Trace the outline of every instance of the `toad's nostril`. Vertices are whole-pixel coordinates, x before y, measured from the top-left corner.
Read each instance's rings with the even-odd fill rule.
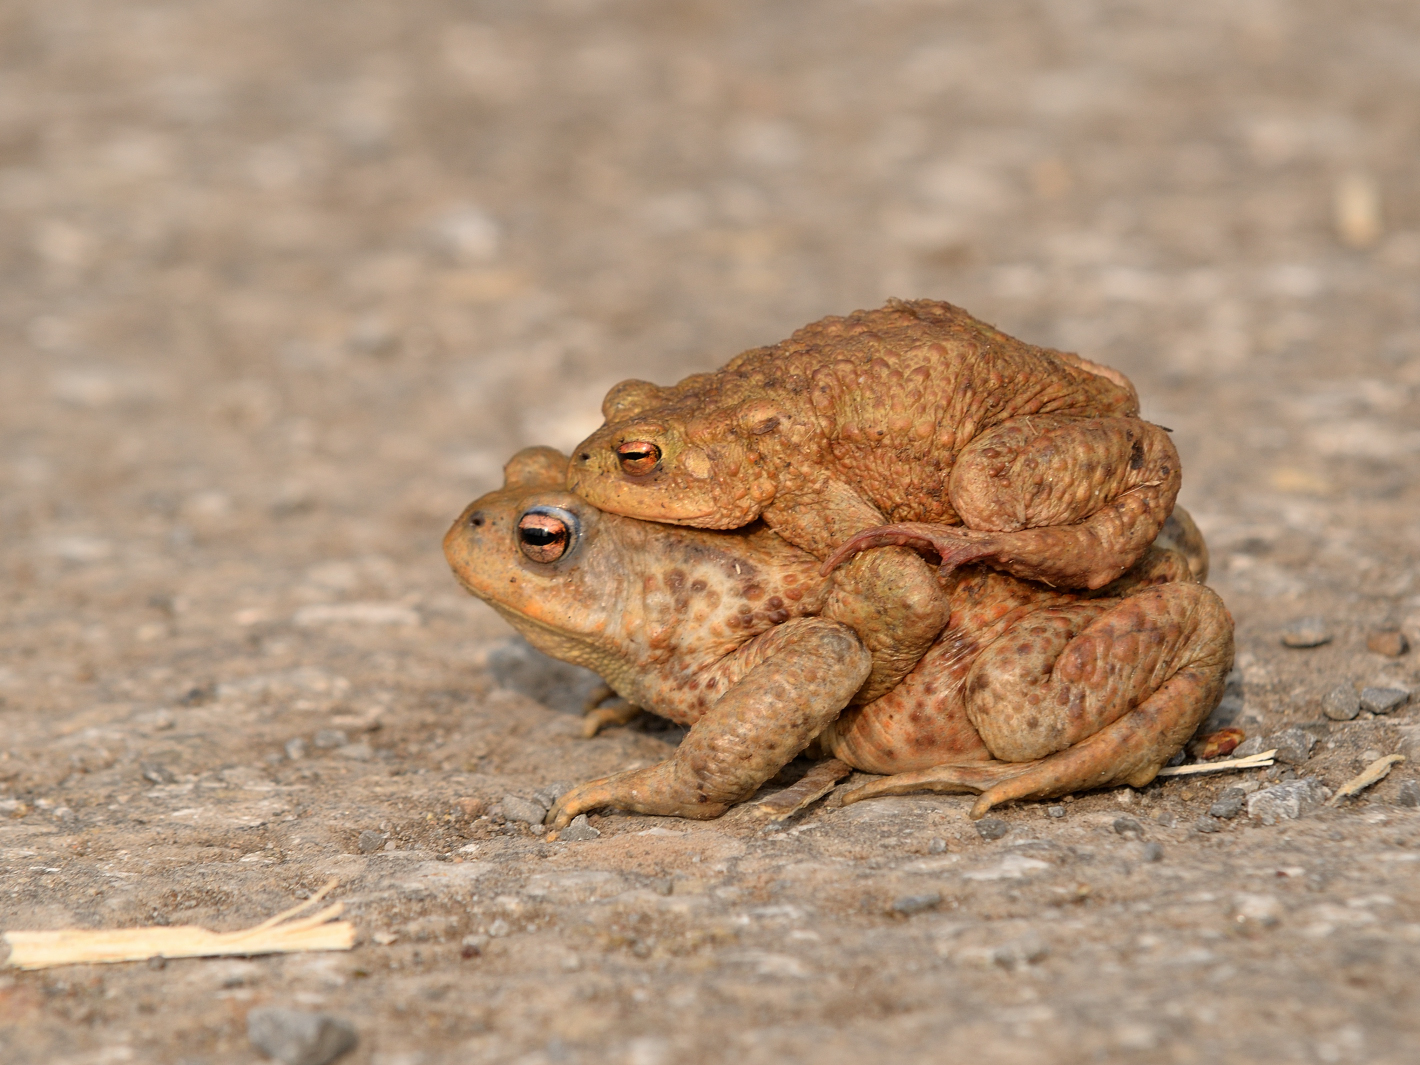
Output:
[[[480,514],[474,514],[469,520],[469,524],[475,528],[482,527],[485,523],[485,518]]]
[[[589,453],[581,453],[579,456],[579,460],[584,462],[589,461],[591,457]]]

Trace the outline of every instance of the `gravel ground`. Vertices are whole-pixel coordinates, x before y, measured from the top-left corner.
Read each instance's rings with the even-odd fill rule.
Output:
[[[1398,0],[998,2],[469,0],[152,3],[13,0],[0,5],[0,923],[6,929],[187,923],[228,930],[255,923],[336,877],[360,937],[351,953],[0,972],[0,1056],[7,1064],[256,1063],[245,1015],[264,1004],[327,1012],[354,1023],[360,1044],[342,1061],[388,1065],[805,1061],[1397,1063],[1413,1061],[1419,1033],[1420,798],[1420,656],[1367,649],[1387,629],[1420,646],[1420,7]],[[538,658],[452,582],[437,548],[443,529],[520,445],[572,445],[598,423],[599,396],[623,376],[672,381],[825,314],[878,304],[887,295],[944,297],[1028,340],[1065,347],[1125,369],[1184,455],[1185,500],[1211,540],[1216,586],[1238,620],[1238,669],[1219,715],[1261,739],[1281,732],[1291,765],[1000,810],[999,838],[983,839],[958,798],[904,798],[810,811],[781,830],[610,814],[591,818],[597,839],[551,843],[502,814],[537,790],[665,757],[679,734],[644,720],[583,741],[576,712],[589,677]],[[1311,779],[1334,790],[1375,758],[1409,748],[1413,757],[1360,797],[1289,820],[1251,793],[1233,818],[1208,816],[1226,787]],[[1391,713],[1328,717],[1363,685],[1418,693]],[[1291,649],[1282,637],[1311,628],[1328,643]]]

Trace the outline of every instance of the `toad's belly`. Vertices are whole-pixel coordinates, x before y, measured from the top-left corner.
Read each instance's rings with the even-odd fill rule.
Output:
[[[820,748],[852,766],[865,772],[890,774],[935,766],[948,762],[988,760],[992,757],[966,715],[964,693],[965,679],[978,649],[973,641],[943,638],[893,691],[869,704],[847,710],[820,735]]]

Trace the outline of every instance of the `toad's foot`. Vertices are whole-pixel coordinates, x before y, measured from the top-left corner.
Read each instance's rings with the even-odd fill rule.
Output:
[[[944,576],[961,565],[998,557],[1001,535],[951,526],[917,522],[902,522],[875,527],[856,533],[837,548],[823,563],[820,571],[826,575],[853,555],[874,548],[902,545],[940,558],[939,575]]]
[[[1013,763],[992,760],[940,765],[924,769],[895,774],[871,781],[842,793],[840,802],[845,805],[876,797],[928,792],[951,794],[968,793],[978,794],[1030,771],[1041,762]]]
[[[577,814],[602,807],[616,807],[634,812],[705,819],[715,817],[750,795],[803,750],[835,718],[868,675],[871,659],[856,635],[844,625],[821,618],[801,618],[784,622],[744,646],[726,661],[720,678],[729,684],[723,695],[696,721],[671,758],[648,768],[627,771],[579,786],[562,796],[549,812],[546,823],[555,830],[566,826]]]
[[[835,758],[829,758],[817,763],[799,780],[790,786],[747,808],[745,812],[746,819],[771,823],[783,821],[829,792],[838,782],[852,772],[852,767]]]
[[[583,712],[582,734],[584,738],[594,738],[604,727],[626,725],[640,713],[641,708],[620,697],[609,686],[603,685],[591,692],[584,705]],[[614,700],[608,705],[603,705],[609,700]]]
[[[676,779],[675,767],[668,761],[643,769],[629,770],[577,786],[560,797],[547,815],[546,822],[554,831],[564,828],[579,814],[606,807],[614,807],[638,813],[701,819],[716,818],[728,810],[732,802],[700,801],[688,794],[683,782]]]

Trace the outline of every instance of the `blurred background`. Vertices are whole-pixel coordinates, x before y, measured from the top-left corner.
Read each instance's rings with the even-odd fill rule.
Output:
[[[0,808],[8,918],[35,926],[256,919],[337,872],[365,894],[360,927],[401,929],[422,887],[386,891],[364,838],[452,861],[484,800],[665,757],[672,739],[630,728],[576,741],[576,682],[508,641],[504,623],[456,588],[438,550],[443,529],[523,445],[571,446],[598,425],[604,390],[628,376],[670,383],[819,318],[903,296],[948,299],[1017,336],[1121,367],[1140,387],[1146,416],[1171,428],[1184,460],[1184,496],[1213,546],[1213,581],[1239,622],[1239,657],[1227,704],[1248,732],[1319,720],[1321,694],[1348,683],[1420,690],[1417,658],[1366,652],[1368,631],[1402,628],[1420,645],[1420,6],[1412,0],[302,0],[0,0]],[[0,982],[0,1058],[50,1062],[250,1060],[232,983],[334,1004],[391,1032],[492,1040],[485,1060],[561,1061],[546,1039],[606,1040],[585,1059],[659,1065],[676,1039],[715,1045],[756,1017],[858,1027],[907,1003],[1017,1043],[979,1061],[1075,1061],[1116,1025],[1120,1060],[1203,1060],[1357,1061],[1394,1036],[1395,1061],[1407,1060],[1406,962],[1352,938],[1216,942],[1236,923],[1210,889],[1271,866],[1181,828],[1169,838],[1168,900],[1122,850],[1092,871],[1102,906],[1064,940],[1050,985],[1061,1010],[1033,1006],[1007,970],[956,978],[920,936],[889,939],[838,872],[785,897],[845,914],[815,962],[739,986],[698,957],[653,978],[681,989],[669,1008],[557,967],[558,926],[499,969],[460,960],[458,937],[482,928],[477,910],[429,902],[430,920],[462,921],[441,949],[415,936],[324,969],[263,963],[227,979],[204,966],[48,984]],[[1326,742],[1333,787],[1397,741],[1365,718]],[[1345,878],[1367,866],[1318,836],[1298,850],[1337,852],[1336,884],[1370,895],[1331,907],[1319,935],[1395,900]],[[1179,969],[1120,968],[1148,942],[1219,964],[1184,993]],[[516,890],[541,841],[511,835],[489,861],[492,892]],[[981,843],[953,807],[932,799],[915,808],[955,842]],[[1277,633],[1298,616],[1333,639],[1313,652],[1283,649]],[[1379,840],[1387,814],[1337,821],[1327,840]],[[352,965],[405,969],[333,992]],[[1114,798],[1087,795],[1072,811],[1101,810],[1108,853]],[[673,848],[626,835],[653,872]],[[864,823],[860,859],[899,827]],[[1004,914],[993,879],[970,920]],[[397,1041],[380,1065],[432,1062]],[[717,980],[721,1013],[685,1006]],[[661,1032],[617,1058],[612,1042]],[[847,827],[820,838],[859,847]]]

